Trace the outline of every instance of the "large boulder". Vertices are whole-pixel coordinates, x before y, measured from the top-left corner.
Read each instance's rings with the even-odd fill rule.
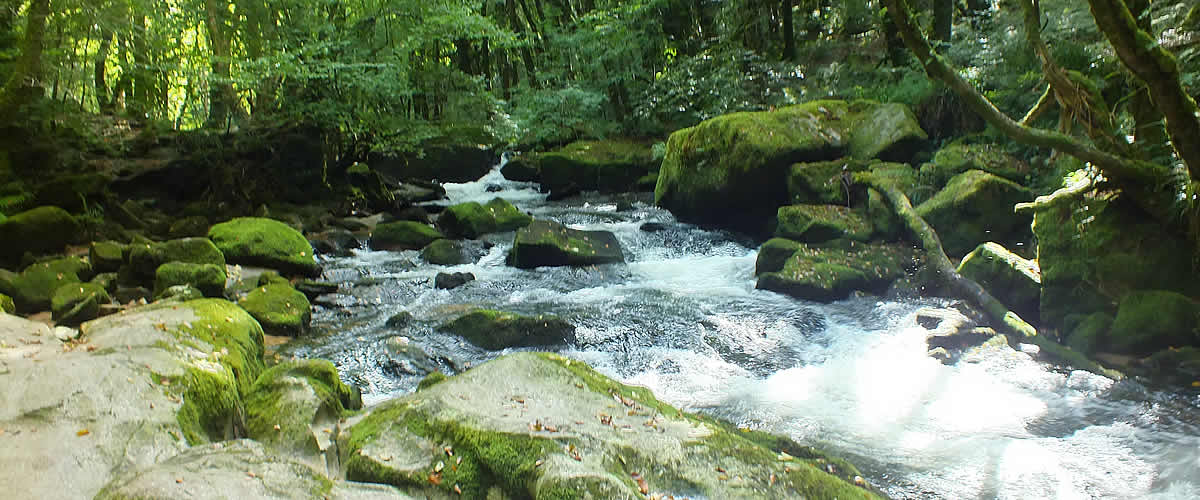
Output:
[[[843,299],[856,292],[881,293],[897,279],[905,276],[907,270],[914,266],[915,252],[910,246],[897,244],[864,243],[849,241],[836,241],[828,245],[816,245],[798,244],[797,249],[784,263],[782,269],[775,271],[766,271],[770,266],[759,270],[757,288],[774,291],[802,299],[823,302]]]
[[[550,346],[573,342],[575,338],[575,327],[561,318],[549,315],[526,316],[514,313],[483,309],[473,311],[439,327],[443,330],[455,334],[482,348],[490,350],[499,350],[512,347]]]
[[[371,235],[369,243],[372,248],[379,250],[415,250],[423,248],[433,241],[444,238],[443,234],[427,224],[411,221],[396,221],[377,225]]]
[[[78,283],[91,278],[93,274],[91,266],[86,260],[75,257],[68,257],[32,264],[19,274],[0,270],[0,292],[13,297],[17,311],[23,313],[32,313],[50,309],[52,299],[56,291],[64,285]]]
[[[841,238],[859,241],[866,241],[871,237],[873,230],[871,223],[864,215],[845,206],[837,205],[788,205],[780,207],[777,211],[777,219],[776,236],[806,243],[818,243]]]
[[[210,265],[224,269],[226,262],[224,255],[210,239],[201,237],[192,237],[165,241],[156,243],[148,242],[130,245],[128,252],[128,268],[126,272],[131,273],[133,277],[146,282],[153,280],[160,266],[169,262],[174,262]]]
[[[89,258],[95,270],[100,273],[114,272],[118,270],[124,262],[128,247],[127,245],[111,241],[92,242],[89,246]]]
[[[513,246],[508,255],[507,262],[512,266],[528,269],[543,266],[585,266],[599,264],[624,262],[624,256],[619,242],[612,233],[604,231],[585,231],[570,229],[556,222],[543,220],[535,220],[529,225],[519,230],[515,236]]]
[[[495,198],[484,205],[474,202],[469,202],[453,205],[446,208],[437,220],[437,227],[451,238],[467,238],[474,239],[487,233],[514,231],[528,225],[533,219],[502,198]]]
[[[998,243],[988,242],[980,245],[963,259],[957,269],[958,273],[976,282],[1022,318],[1035,324],[1038,323],[1041,288],[1041,274],[1036,261],[1027,260],[1009,251]]]
[[[300,232],[281,222],[266,218],[250,217],[242,217],[215,225],[209,231],[208,236],[222,252],[229,263],[272,268],[280,271],[314,277],[320,273],[320,267],[316,261],[312,247]]]
[[[1028,216],[1014,213],[1014,204],[1029,201],[1033,198],[1030,190],[1013,182],[979,170],[970,170],[952,178],[942,190],[928,200],[916,207],[916,211],[936,230],[946,253],[953,258],[965,255],[980,244],[989,241],[1009,242],[1026,240],[1030,221]]]
[[[255,382],[245,400],[247,432],[248,436],[279,450],[310,459],[320,458],[321,463],[336,465],[338,458],[332,437],[339,427],[339,421],[346,411],[360,409],[362,405],[361,396],[357,390],[345,385],[339,378],[337,370],[330,361],[310,359],[285,362],[266,370]],[[327,472],[337,475],[337,470]]]
[[[10,216],[0,222],[0,266],[15,269],[26,253],[38,255],[60,251],[77,237],[80,226],[76,219],[63,209],[53,206],[43,206]]]
[[[657,400],[647,389],[619,384],[583,364],[551,353],[517,353],[494,360],[454,377],[433,379],[414,395],[383,403],[350,429],[346,438],[348,480],[393,484],[417,496],[479,498],[584,498],[627,499],[675,497],[742,499],[755,498],[876,498],[872,492],[849,482],[858,472],[853,466],[782,438],[752,431],[743,432],[726,423],[683,412]]]
[[[257,287],[237,303],[260,323],[265,333],[280,336],[298,336],[305,332],[310,324],[312,316],[311,305],[305,294],[297,290],[287,283],[276,283]]]
[[[725,115],[705,121],[694,127],[677,131],[670,136],[655,191],[655,201],[683,220],[759,233],[764,230],[764,223],[789,197],[787,181],[791,164],[832,160],[844,157],[860,160],[903,157],[912,145],[927,138],[910,111],[902,105],[859,101],[850,102],[826,100],[785,107],[768,112],[744,112]]]
[[[5,430],[0,451],[0,484],[26,498],[94,498],[117,471],[148,466],[168,459],[191,445],[230,439],[240,432],[243,410],[240,398],[262,371],[263,339],[259,325],[238,306],[223,300],[205,299],[183,303],[152,305],[82,324],[82,337],[73,344],[59,344],[45,325],[0,314],[0,356],[8,373],[0,377],[0,390],[5,402],[0,408],[0,428]],[[39,343],[19,342],[17,338],[40,339]]]
[[[509,161],[502,171],[506,178],[525,181],[538,181],[555,193],[571,186],[584,190],[597,190],[605,192],[632,191],[640,188],[639,181],[657,172],[660,162],[652,152],[652,143],[625,139],[612,139],[597,141],[578,141],[552,152],[526,154]]]
[[[75,326],[98,317],[102,305],[111,303],[111,297],[103,286],[91,283],[72,283],[60,287],[53,295],[51,301],[52,318],[58,325],[67,326]]]
[[[96,500],[171,500],[185,498],[200,500],[221,500],[234,498],[249,500],[299,500],[318,499],[341,500],[409,500],[413,498],[391,487],[329,479],[329,475],[292,457],[276,454],[259,442],[242,439],[193,448],[154,465],[128,470],[119,474],[96,495]]]
[[[957,142],[948,145],[937,151],[931,161],[920,166],[920,175],[923,182],[938,187],[944,186],[953,177],[970,170],[980,170],[1017,183],[1024,183],[1029,171],[1028,164],[1002,151],[999,146],[990,144],[969,144]]]
[[[225,267],[212,264],[203,264],[184,262],[169,262],[158,267],[155,273],[154,288],[154,296],[159,297],[169,288],[179,285],[187,285],[195,288],[208,297],[221,297],[225,290],[227,276]]]
[[[1200,305],[1193,299],[1175,292],[1160,290],[1141,290],[1127,293],[1121,300],[1106,343],[1109,349],[1117,353],[1146,354],[1162,349],[1200,344]]]
[[[427,262],[437,265],[458,265],[467,263],[468,260],[461,243],[452,240],[440,239],[432,242],[421,250],[421,255]]]

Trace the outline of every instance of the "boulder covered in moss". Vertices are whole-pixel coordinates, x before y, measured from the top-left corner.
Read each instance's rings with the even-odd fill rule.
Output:
[[[311,322],[311,305],[306,296],[286,283],[256,287],[237,303],[259,322],[266,334],[282,336],[298,336],[305,332]]]
[[[131,244],[128,251],[128,272],[140,280],[148,282],[154,279],[160,266],[170,262],[213,265],[224,270],[226,263],[225,257],[212,241],[203,237],[191,237],[158,242],[150,242]]]
[[[20,273],[0,272],[0,292],[13,297],[17,311],[25,314],[48,310],[51,306],[51,300],[57,290],[64,285],[78,283],[91,278],[93,274],[90,262],[77,257],[68,257],[37,263],[29,266]]]
[[[0,293],[0,313],[9,314],[16,314],[16,308],[15,304],[13,300],[10,296]]]
[[[852,465],[780,437],[752,431],[744,432],[727,423],[681,411],[659,401],[646,389],[624,385],[600,374],[584,364],[551,353],[517,353],[493,360],[464,373],[425,385],[418,393],[379,405],[347,432],[347,480],[392,484],[415,496],[479,498],[494,497],[551,499],[675,497],[710,498],[877,498],[873,492],[850,482],[859,473]]]
[[[377,225],[370,238],[369,243],[372,248],[379,250],[415,250],[420,249],[434,241],[444,238],[443,234],[427,224],[411,221],[396,221]]]
[[[788,205],[778,208],[777,216],[776,236],[806,243],[818,243],[841,238],[857,241],[866,241],[871,237],[873,230],[871,224],[863,214],[841,205]]]
[[[125,245],[117,242],[109,241],[94,241],[89,246],[89,258],[95,270],[100,273],[113,272],[117,271],[124,262],[126,253],[129,248]]]
[[[446,208],[437,220],[437,227],[451,238],[467,238],[474,239],[487,233],[514,231],[527,225],[533,220],[531,216],[522,212],[506,200],[499,198],[494,198],[486,204],[480,204],[476,202],[470,202],[453,205]]]
[[[755,272],[756,276],[767,272],[776,272],[782,270],[787,261],[800,247],[800,243],[784,238],[773,238],[761,244],[757,255]]]
[[[100,285],[89,283],[74,283],[60,286],[52,297],[51,304],[52,318],[58,325],[67,326],[75,326],[98,317],[102,305],[111,303],[111,298],[106,289]]]
[[[1089,315],[1074,315],[1080,319],[1064,326],[1065,344],[1073,350],[1085,355],[1091,355],[1101,348],[1113,323],[1113,316],[1104,312],[1096,312]]]
[[[120,472],[97,496],[95,500],[122,500],[134,498],[144,500],[170,500],[184,498],[208,500],[230,499],[261,500],[299,500],[318,499],[341,500],[413,500],[413,498],[385,485],[355,483],[330,479],[331,475],[291,456],[280,454],[256,441],[241,439],[187,450],[158,464]]]
[[[328,452],[333,455],[327,458],[336,464],[337,450],[331,437],[338,427],[339,420],[350,410],[362,408],[362,399],[358,391],[344,384],[339,378],[337,369],[327,360],[310,359],[285,362],[263,372],[251,388],[245,400],[247,435],[274,448],[307,457],[318,457]]]
[[[896,280],[906,275],[908,269],[914,267],[916,252],[909,246],[897,244],[864,243],[842,240],[826,245],[810,245],[801,243],[779,271],[763,272],[758,275],[757,288],[774,291],[802,299],[823,302],[829,302],[846,298],[855,292],[882,293]]]
[[[158,267],[155,273],[154,288],[154,296],[158,297],[169,288],[179,285],[188,285],[197,289],[206,297],[220,297],[224,294],[227,277],[225,267],[212,264],[201,264],[185,262],[168,262]]]
[[[39,255],[61,251],[78,237],[80,228],[78,221],[66,211],[56,206],[43,206],[12,215],[0,222],[0,267],[15,269],[25,254]]]
[[[964,256],[980,244],[989,241],[1009,242],[1026,240],[1031,217],[1013,212],[1014,204],[1032,200],[1033,196],[1030,190],[1013,182],[979,170],[971,170],[953,177],[943,189],[931,198],[916,207],[916,212],[929,223],[937,233],[948,256],[953,258]]]
[[[572,186],[582,190],[598,190],[604,192],[617,192],[634,191],[639,188],[639,180],[657,171],[661,160],[653,154],[652,143],[627,139],[609,139],[596,141],[577,141],[552,152],[527,154],[517,158],[516,164],[506,165],[503,171],[505,177],[514,180],[536,181],[556,192]]]
[[[1200,303],[1191,298],[1175,292],[1160,290],[1140,290],[1129,293],[1122,298],[1113,321],[1106,344],[1109,349],[1117,353],[1146,354],[1162,349],[1200,344]]]
[[[619,242],[612,233],[605,231],[584,231],[572,229],[553,221],[535,220],[529,225],[519,230],[515,236],[513,245],[507,257],[508,264],[520,268],[529,269],[544,266],[583,266],[624,262],[624,256]]]
[[[237,305],[216,298],[148,306],[84,323],[77,347],[65,350],[44,324],[0,314],[0,344],[21,345],[29,355],[5,359],[8,374],[0,377],[0,394],[5,394],[5,404],[0,407],[0,428],[7,429],[0,451],[0,480],[8,490],[29,498],[94,498],[119,471],[152,466],[198,444],[228,440],[242,433],[242,395],[263,370],[263,338],[260,326]],[[16,339],[42,337],[41,344],[23,344]],[[208,486],[198,480],[191,485],[206,491]],[[37,432],[11,432],[36,426]],[[246,470],[239,471],[244,482]]]
[[[505,348],[561,345],[575,340],[575,327],[566,321],[553,315],[527,316],[515,313],[482,309],[476,310],[440,326],[441,330],[460,336],[475,345],[488,350],[500,350]]]
[[[1041,274],[1036,261],[1025,259],[1011,252],[998,243],[988,242],[980,245],[963,259],[957,269],[958,273],[976,282],[1024,320],[1037,324],[1039,311],[1041,288]]]
[[[834,204],[848,206],[850,201],[861,197],[864,187],[852,183],[851,174],[867,170],[869,165],[868,161],[849,158],[842,158],[838,160],[798,163],[791,166],[787,177],[789,202],[796,204]]]
[[[998,145],[986,144],[971,144],[956,142],[945,146],[936,152],[930,162],[921,165],[919,174],[923,182],[938,187],[945,186],[953,177],[970,170],[980,170],[1019,184],[1025,182],[1029,168],[1027,163],[1021,161],[1001,150]]]
[[[272,268],[286,273],[313,276],[319,275],[320,267],[316,261],[312,247],[300,232],[281,222],[271,219],[256,217],[242,217],[215,225],[209,231],[208,236],[223,253],[228,263]]]
[[[791,166],[796,163],[828,161],[846,157],[859,160],[900,157],[926,138],[911,112],[902,105],[859,101],[822,100],[781,108],[768,112],[743,112],[727,114],[675,132],[670,136],[655,191],[655,203],[671,211],[682,220],[758,233],[764,232],[765,224],[778,207],[789,202],[788,177]]]
[[[437,265],[456,265],[468,263],[461,244],[453,240],[441,239],[432,242],[426,246],[420,251],[421,255],[427,262]]]

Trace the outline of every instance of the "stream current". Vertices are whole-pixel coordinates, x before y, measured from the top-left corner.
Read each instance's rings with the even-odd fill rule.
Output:
[[[426,264],[416,252],[357,251],[354,256],[326,260],[324,278],[341,283],[341,293],[320,298],[311,335],[280,347],[282,355],[332,359],[346,382],[361,387],[365,402],[372,404],[413,391],[424,372],[390,361],[386,339],[401,335],[434,357],[439,369],[450,374],[504,353],[484,351],[436,328],[474,306],[528,314],[553,313],[576,325],[577,342],[557,350],[623,382],[650,388],[660,399],[687,410],[719,416],[744,426],[783,434],[852,460],[870,481],[893,498],[938,499],[1133,498],[1200,499],[1200,396],[1192,389],[1163,390],[1048,365],[1007,347],[979,350],[948,366],[926,355],[925,330],[914,322],[917,309],[951,305],[946,299],[889,299],[857,297],[827,305],[754,289],[755,244],[731,234],[679,223],[668,211],[652,206],[649,195],[594,195],[548,203],[534,184],[506,181],[497,168],[476,182],[445,185],[449,203],[505,198],[536,217],[556,220],[574,228],[613,231],[623,246],[626,263],[588,268],[516,269],[503,264],[513,233],[486,235],[473,264],[442,266]],[[471,272],[478,279],[454,290],[433,289],[437,272]],[[403,327],[387,326],[387,319],[406,310],[414,319]]]

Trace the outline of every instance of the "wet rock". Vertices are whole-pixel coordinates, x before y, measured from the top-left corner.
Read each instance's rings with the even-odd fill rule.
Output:
[[[1033,198],[1031,191],[1013,182],[979,170],[971,170],[958,175],[951,179],[947,185],[933,197],[916,207],[917,212],[936,230],[948,256],[955,257],[967,254],[979,244],[989,241],[1007,242],[1025,240],[1030,222],[1029,216],[1013,213],[1013,206],[1017,203],[1028,201]]]
[[[490,310],[476,310],[440,326],[440,329],[459,336],[477,346],[490,350],[499,350],[511,347],[523,347],[559,345],[575,341],[575,327],[566,321],[551,315],[526,316],[513,313]]]
[[[849,478],[860,474],[852,465],[780,437],[754,431],[739,432],[730,424],[681,412],[655,399],[646,389],[622,385],[594,371],[585,364],[552,354],[520,352],[491,361],[454,377],[432,376],[416,394],[379,405],[348,431],[347,479],[395,484],[421,496],[480,498],[489,496],[545,498],[642,498],[650,494],[714,498],[750,498],[764,495],[781,498],[875,498],[871,491],[854,485]],[[621,456],[627,465],[613,470],[613,456]]]
[[[529,153],[511,158],[502,171],[506,178],[513,180],[539,182],[553,192],[567,198],[583,190],[598,190],[604,192],[625,192],[638,190],[641,179],[654,174],[661,161],[653,154],[652,143],[625,139],[610,139],[597,141],[579,141],[571,143],[557,150],[545,153]]]
[[[390,222],[394,220],[404,220],[417,222],[425,224],[430,224],[433,222],[430,217],[428,212],[421,206],[414,206],[410,205],[395,210],[389,211],[387,215],[390,220],[386,220],[383,222]]]
[[[860,160],[881,159],[906,161],[914,146],[926,138],[911,111],[902,105],[859,101],[852,102],[824,100],[775,109],[771,112],[733,113],[714,118],[672,134],[666,145],[666,151],[655,192],[655,203],[669,210],[681,220],[719,226],[751,233],[760,233],[777,208],[789,201],[787,178],[792,165],[799,162],[826,161],[844,157]]]
[[[154,297],[153,291],[145,287],[137,286],[124,286],[118,285],[117,289],[114,291],[113,296],[118,303],[127,304],[141,301],[143,303]]]
[[[536,220],[516,233],[512,247],[507,258],[508,265],[528,269],[543,266],[584,266],[609,263],[624,262],[624,256],[619,242],[612,233],[604,231],[583,231],[570,229],[554,221]]]
[[[298,336],[305,332],[311,322],[311,305],[305,295],[286,284],[274,284],[257,287],[237,303],[259,322],[266,334],[284,336]]]
[[[78,235],[80,226],[76,219],[63,209],[53,206],[43,206],[10,216],[0,221],[0,261],[0,267],[16,269],[23,256],[28,253],[35,256],[60,251]]]
[[[834,205],[791,205],[780,207],[777,211],[777,223],[776,236],[806,243],[818,243],[840,238],[845,238],[857,241],[867,241],[871,236],[873,229],[870,222],[863,215],[844,206]]]
[[[538,162],[536,154],[513,155],[501,170],[501,173],[505,179],[521,182],[535,182],[539,180]]]
[[[206,297],[220,297],[224,294],[227,277],[224,266],[218,266],[211,264],[201,264],[182,262],[169,262],[160,266],[155,273],[155,288],[154,295],[157,299],[168,288],[179,285],[188,285],[200,290]]]
[[[278,454],[258,442],[244,439],[192,448],[157,464],[123,472],[115,478],[96,496],[96,500],[114,500],[134,498],[149,500],[170,500],[184,498],[211,500],[234,498],[250,500],[300,500],[318,498],[333,500],[382,500],[386,499],[409,500],[413,499],[392,487],[328,479],[329,475],[293,457]]]
[[[390,328],[397,329],[403,328],[409,325],[413,319],[413,315],[407,311],[402,311],[394,315],[393,315],[386,320],[385,325]]]
[[[914,266],[916,257],[913,249],[905,245],[836,241],[824,246],[799,244],[796,251],[785,261],[781,270],[759,274],[757,288],[783,293],[798,298],[822,302],[828,302],[843,299],[856,292],[881,293],[894,281],[904,276],[909,268]]]
[[[254,217],[243,217],[215,225],[210,230],[208,236],[230,264],[268,267],[285,273],[312,276],[320,275],[320,266],[315,260],[313,249],[301,233],[281,222],[270,219]]]
[[[331,466],[332,470],[324,471],[330,475],[337,475],[338,455],[332,438],[339,429],[339,420],[346,410],[360,409],[363,403],[359,391],[342,383],[333,364],[327,360],[311,359],[285,362],[268,369],[257,378],[245,400],[247,435],[273,448],[318,464]]]
[[[450,206],[438,217],[437,227],[451,238],[465,238],[474,239],[487,233],[514,231],[529,224],[533,220],[530,216],[522,212],[510,203],[502,198],[495,198],[484,205],[474,202],[463,203]]]
[[[491,193],[499,192],[505,190],[502,186],[495,184],[489,184],[485,187],[485,191]]]
[[[341,257],[352,255],[352,250],[363,247],[361,243],[358,239],[351,231],[340,228],[333,228],[322,232],[310,235],[310,243],[315,251],[320,254]]]
[[[756,267],[755,272],[756,276],[770,272],[777,272],[782,270],[790,257],[802,246],[797,242],[784,238],[772,238],[764,243],[759,249],[756,261]]]
[[[667,224],[659,222],[647,222],[639,226],[639,230],[644,232],[653,233],[663,231],[669,228]]]
[[[401,336],[387,338],[385,346],[387,354],[386,359],[382,361],[381,366],[384,370],[397,376],[410,375],[424,375],[438,371],[438,365],[436,361],[407,337]]]
[[[89,246],[89,258],[95,270],[100,273],[113,272],[117,271],[124,262],[127,249],[127,246],[116,242],[108,241],[101,241],[99,242],[92,242]]]
[[[131,470],[167,460],[190,446],[233,437],[243,415],[240,397],[262,370],[263,336],[258,324],[238,306],[223,300],[205,299],[190,302],[148,306],[84,323],[81,340],[89,347],[64,350],[61,344],[51,341],[36,345],[20,344],[17,337],[49,339],[52,335],[46,325],[0,314],[0,346],[22,345],[29,355],[13,354],[9,347],[0,348],[10,374],[0,377],[0,392],[7,402],[0,407],[0,427],[6,430],[0,450],[0,483],[28,498],[94,498],[118,471]],[[246,481],[246,470],[239,470],[241,481]]]
[[[434,284],[435,288],[440,289],[453,289],[464,285],[467,283],[476,279],[473,273],[466,272],[444,273],[439,272],[435,277]]]
[[[548,201],[562,201],[582,194],[582,188],[573,182],[568,184],[552,188],[547,198]]]
[[[76,326],[82,323],[99,317],[101,305],[110,303],[111,299],[107,291],[102,286],[89,283],[73,283],[62,286],[55,291],[51,301],[52,319],[58,324],[66,326]]]
[[[437,265],[456,265],[468,263],[467,257],[464,253],[461,243],[452,240],[443,239],[434,241],[421,250],[421,255],[427,262]]]
[[[399,221],[389,223],[379,224],[372,233],[370,241],[371,248],[383,250],[417,250],[436,240],[444,237],[442,233],[430,226],[422,223],[410,221]]]
[[[305,279],[295,284],[295,288],[302,293],[311,301],[322,295],[338,293],[340,286],[336,283]]]
[[[1027,260],[1009,251],[997,243],[989,242],[980,245],[963,259],[957,269],[958,273],[976,282],[1024,320],[1037,324],[1039,320],[1039,311],[1041,287],[1041,274],[1036,261]]]

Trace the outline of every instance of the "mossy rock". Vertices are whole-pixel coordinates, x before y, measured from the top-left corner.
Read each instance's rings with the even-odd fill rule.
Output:
[[[535,152],[511,157],[501,170],[501,173],[505,179],[521,182],[535,182],[539,180],[539,170],[537,156]]]
[[[490,350],[498,350],[514,347],[529,347],[559,345],[575,341],[575,327],[566,321],[551,315],[526,316],[514,313],[483,309],[474,311],[442,325],[440,329],[457,335],[480,347]]]
[[[888,156],[895,149],[910,149],[905,145],[925,138],[911,113],[901,105],[882,105],[868,101],[853,102],[822,100],[777,109],[770,112],[745,112],[733,113],[707,120],[693,127],[677,131],[670,136],[655,192],[655,203],[668,209],[682,220],[759,233],[778,206],[786,204],[789,198],[787,181],[791,164],[828,161],[844,157],[862,160]],[[864,121],[882,128],[860,126]]]
[[[1041,274],[1036,261],[1027,260],[1009,251],[998,243],[989,242],[980,245],[963,259],[957,269],[959,274],[976,282],[1024,320],[1037,324],[1039,320],[1039,312],[1041,288]]]
[[[337,293],[340,288],[339,284],[331,282],[318,281],[305,279],[295,284],[295,288],[306,296],[311,302],[321,295]]]
[[[224,269],[226,262],[225,256],[210,239],[202,237],[190,237],[159,242],[139,243],[131,244],[128,250],[128,257],[129,271],[140,281],[149,281],[155,278],[159,267],[170,262],[212,265]]]
[[[291,285],[290,281],[275,271],[271,270],[267,270],[259,274],[256,285],[260,287],[275,284],[284,284]]]
[[[844,206],[836,205],[789,205],[778,208],[776,236],[806,243],[817,243],[842,238],[858,241],[867,241],[871,236],[873,229],[866,217]]]
[[[1086,355],[1090,355],[1096,352],[1102,345],[1107,337],[1114,319],[1111,315],[1103,312],[1097,312],[1086,316],[1069,330],[1066,345],[1075,351]]]
[[[118,270],[124,262],[124,260],[127,250],[127,246],[118,242],[108,241],[94,241],[89,246],[89,258],[93,266],[97,272],[114,272]]]
[[[190,285],[177,285],[171,286],[156,295],[156,302],[161,301],[171,301],[184,302],[204,298],[204,293],[195,287]]]
[[[513,246],[507,257],[508,264],[520,268],[528,269],[544,266],[584,266],[611,263],[624,262],[624,256],[619,242],[612,233],[604,231],[583,231],[571,229],[553,221],[535,220],[529,225],[519,230],[515,236]]]
[[[179,219],[172,222],[169,226],[167,233],[170,238],[205,237],[211,225],[207,217],[199,215],[195,215]]]
[[[0,313],[11,314],[16,314],[16,307],[14,301],[10,296],[0,293]]]
[[[379,250],[416,250],[424,247],[433,241],[444,238],[443,234],[429,225],[413,221],[398,221],[387,223],[379,224],[372,233],[369,242],[372,248]]]
[[[787,261],[800,247],[800,243],[784,238],[772,238],[764,243],[759,249],[756,261],[755,276],[770,272],[776,272],[782,270]]]
[[[75,326],[98,317],[101,305],[111,303],[111,298],[106,290],[102,286],[90,283],[71,283],[59,287],[55,292],[51,301],[52,318],[58,325],[69,326]]]
[[[154,290],[155,297],[159,297],[169,288],[179,285],[188,285],[196,288],[206,297],[220,297],[224,294],[227,277],[225,267],[212,264],[201,264],[186,262],[168,262],[158,267],[155,273]]]
[[[1200,297],[1200,281],[1194,279],[1193,246],[1128,201],[1102,196],[1095,196],[1039,210],[1034,216],[1033,231],[1037,239],[1037,256],[1042,275],[1040,315],[1043,327],[1060,328],[1068,315],[1101,312],[1116,315],[1115,305],[1128,292],[1146,289],[1173,290],[1192,297]]]
[[[28,267],[19,274],[8,272],[0,273],[0,292],[12,297],[19,313],[26,314],[49,310],[54,293],[63,285],[78,283],[92,276],[91,267],[86,260],[75,257],[67,257],[34,264]]]
[[[850,182],[849,175],[853,173],[867,170],[870,162],[846,158],[831,161],[798,163],[791,166],[787,180],[788,184],[789,202],[793,204],[834,204],[848,206],[854,201],[859,201],[866,189]]]
[[[484,205],[474,202],[463,203],[450,206],[440,215],[437,221],[437,227],[451,238],[467,238],[474,239],[488,233],[512,231],[516,230],[527,225],[532,221],[532,217],[522,212],[510,203],[500,198],[495,198]]]
[[[1025,215],[1013,213],[1014,204],[1031,200],[1033,196],[1029,190],[1013,182],[979,170],[970,170],[954,177],[935,196],[916,207],[916,211],[935,229],[947,254],[952,257],[963,256],[985,241],[1006,242],[1025,239],[1031,219]]]
[[[970,144],[958,142],[946,146],[936,152],[931,162],[922,165],[919,172],[922,182],[939,188],[946,185],[953,177],[970,170],[984,171],[1018,184],[1022,184],[1026,181],[1028,166],[1022,162],[1002,151],[998,146],[989,144]]]
[[[254,383],[245,402],[248,436],[280,450],[307,455],[318,455],[330,448],[331,436],[323,431],[335,429],[340,418],[350,410],[360,409],[363,405],[360,393],[342,382],[334,365],[327,360],[299,360],[282,363],[266,370]]]
[[[270,219],[257,217],[243,217],[215,225],[209,231],[208,236],[223,253],[227,261],[232,264],[268,267],[286,273],[314,276],[320,274],[320,268],[315,259],[312,247],[300,232],[281,222]]]
[[[0,225],[0,261],[0,265],[14,270],[25,253],[39,255],[61,251],[67,245],[73,242],[80,233],[80,224],[66,211],[56,206],[42,206],[7,217]]]
[[[266,286],[257,287],[237,303],[260,323],[267,334],[285,336],[297,336],[306,331],[311,321],[311,305],[305,295],[287,284],[274,284]]]
[[[802,299],[820,302],[828,302],[843,299],[855,292],[881,293],[894,281],[906,275],[908,268],[915,267],[916,253],[910,246],[898,244],[871,244],[849,241],[836,241],[828,245],[819,246],[803,244],[789,257],[780,271],[759,274],[756,288],[774,291]]]
[[[346,472],[349,480],[390,484],[420,496],[440,497],[460,491],[463,498],[503,497],[548,499],[603,498],[644,498],[642,491],[698,498],[876,498],[875,494],[825,470],[829,463],[837,463],[837,474],[860,474],[853,466],[782,438],[751,431],[740,431],[727,423],[681,411],[657,400],[647,389],[620,384],[594,371],[584,363],[546,353],[517,353],[493,360],[454,377],[438,377],[415,394],[382,404],[348,430]]]
[[[437,265],[457,265],[467,263],[467,258],[463,251],[461,244],[455,241],[444,239],[440,239],[432,242],[426,246],[421,251],[421,255],[427,262]]]
[[[1117,353],[1144,354],[1163,349],[1198,344],[1200,340],[1200,306],[1194,299],[1172,291],[1156,290],[1142,290],[1129,293],[1122,298],[1110,330],[1107,344],[1108,348]]]
[[[659,164],[652,151],[652,143],[623,139],[610,139],[597,141],[578,141],[552,152],[536,155],[540,182],[552,190],[560,190],[572,185],[584,190],[598,190],[604,192],[619,192],[636,190],[638,180],[658,169]]]

